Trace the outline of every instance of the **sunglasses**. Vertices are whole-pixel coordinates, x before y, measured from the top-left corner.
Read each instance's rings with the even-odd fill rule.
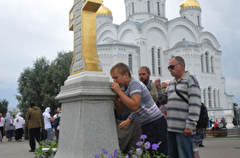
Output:
[[[145,73],[139,73],[139,76],[143,75],[142,76],[146,75],[146,73]]]
[[[173,70],[175,66],[181,64],[179,63],[175,65],[170,65],[166,68]]]

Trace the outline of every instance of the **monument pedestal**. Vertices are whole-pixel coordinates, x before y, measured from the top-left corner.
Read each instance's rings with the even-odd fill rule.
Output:
[[[71,76],[65,81],[65,85],[61,88],[61,92],[59,94],[56,98],[62,103],[62,108],[60,126],[60,134],[57,154],[56,154],[55,158],[93,158],[97,152],[101,153],[101,149],[105,148],[104,149],[113,154],[115,149],[119,149],[117,132],[113,106],[113,100],[116,95],[110,88],[111,83],[109,81],[109,77],[102,72],[96,72],[87,71]]]

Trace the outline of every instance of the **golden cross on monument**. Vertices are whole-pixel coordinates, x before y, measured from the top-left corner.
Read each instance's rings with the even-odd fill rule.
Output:
[[[85,71],[102,71],[102,67],[101,63],[98,58],[97,51],[97,34],[96,13],[97,11],[102,4],[102,0],[82,0],[82,2],[78,1],[80,0],[74,0],[74,4],[69,13],[69,30],[74,31],[74,53],[70,70],[70,75],[72,75]],[[80,6],[81,7],[82,5],[81,13],[79,7]]]

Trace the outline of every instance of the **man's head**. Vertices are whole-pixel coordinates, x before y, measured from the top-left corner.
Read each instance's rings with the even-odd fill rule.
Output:
[[[146,86],[149,82],[149,79],[151,75],[150,69],[146,66],[143,66],[139,68],[138,72],[139,76],[139,80],[145,84]]]
[[[170,59],[168,69],[173,77],[175,77],[176,80],[178,80],[184,75],[185,71],[185,63],[183,58],[179,56],[175,56],[177,57],[174,57]]]
[[[61,111],[61,107],[58,107],[57,109],[57,113],[59,113]]]
[[[36,104],[32,101],[31,103],[30,101],[30,107],[36,106],[34,105]]]
[[[118,83],[120,87],[124,86],[128,86],[127,85],[129,82],[131,78],[131,75],[129,67],[123,63],[118,63],[112,67],[110,71],[110,73],[112,77],[113,81]]]

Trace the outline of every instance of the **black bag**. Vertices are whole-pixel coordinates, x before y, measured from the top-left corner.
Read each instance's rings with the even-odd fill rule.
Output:
[[[198,129],[205,128],[205,130],[208,126],[208,115],[206,106],[202,103],[201,102],[201,107],[200,111],[199,120],[198,119],[196,128]],[[181,95],[177,90],[176,87],[177,84],[175,84],[175,90],[178,96],[188,104],[188,100]]]
[[[201,108],[200,112],[199,119],[197,122],[197,124],[196,128],[198,129],[202,128],[206,129],[208,126],[209,121],[208,118],[208,114],[206,106],[202,103],[201,104]]]

